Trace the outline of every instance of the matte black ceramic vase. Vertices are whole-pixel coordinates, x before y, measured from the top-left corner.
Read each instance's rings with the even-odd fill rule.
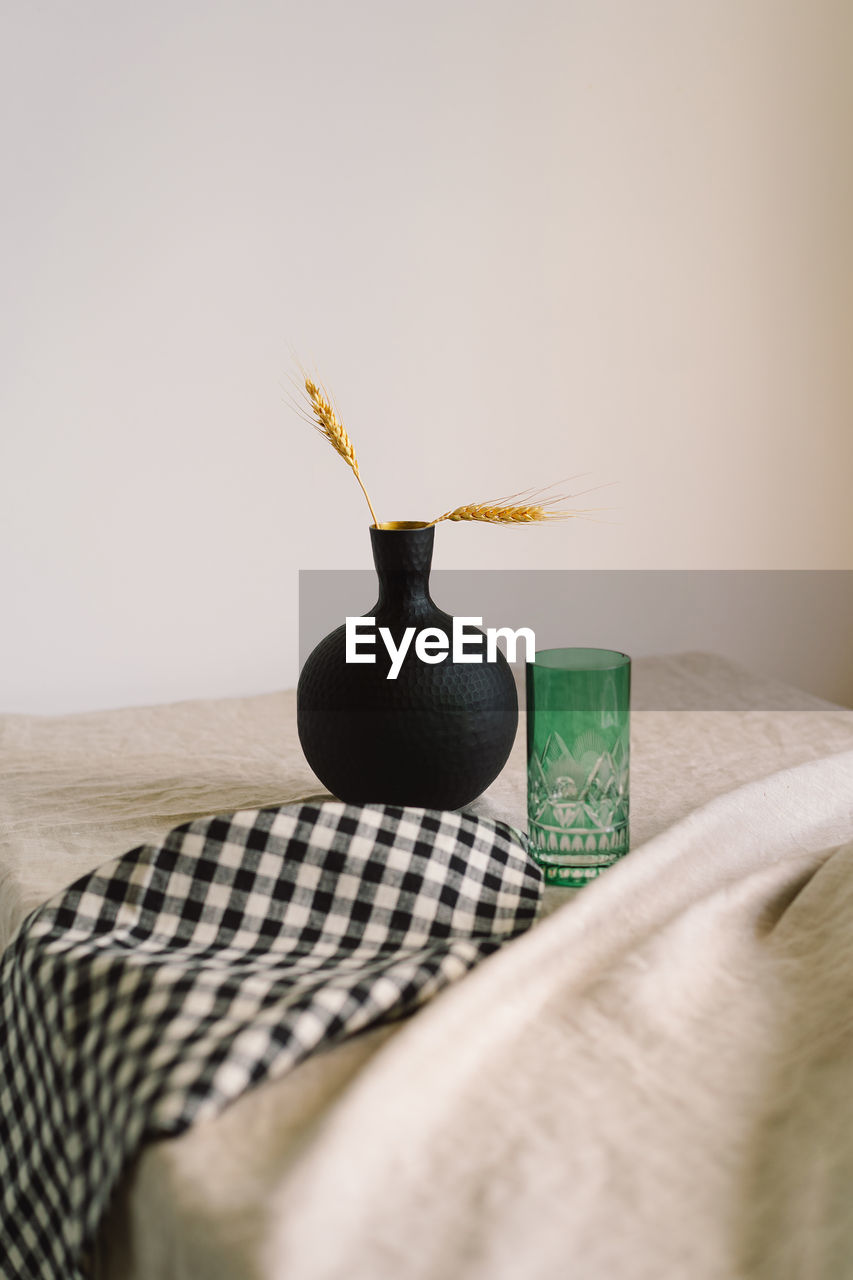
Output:
[[[485,636],[467,626],[465,653],[479,654],[483,661],[464,663],[452,661],[452,617],[438,609],[428,592],[435,527],[403,522],[369,530],[379,585],[379,600],[365,617],[375,618],[375,644],[368,648],[369,629],[365,630],[358,651],[376,654],[375,664],[346,662],[346,626],[332,632],[312,651],[301,672],[297,693],[298,733],[307,761],[327,789],[340,800],[352,803],[383,803],[455,810],[474,801],[498,775],[510,754],[518,723],[518,702],[512,670],[499,651],[495,661],[486,661]],[[406,628],[435,628],[447,637],[448,655],[434,664],[418,658],[413,639],[395,679],[387,678],[392,662],[378,628],[388,628],[397,647]]]

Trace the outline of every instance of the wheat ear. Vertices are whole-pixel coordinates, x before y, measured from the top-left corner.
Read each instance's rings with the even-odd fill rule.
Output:
[[[475,521],[499,524],[539,523],[544,521],[564,519],[583,514],[579,511],[555,511],[548,508],[565,499],[558,497],[536,501],[536,492],[526,495],[534,500],[522,504],[512,500],[525,495],[512,495],[511,497],[464,505],[442,514],[430,523],[434,525],[442,521]]]
[[[306,377],[303,382],[311,408],[311,423],[328,440],[336,451],[351,468],[363,492],[373,519],[374,526],[378,526],[377,518],[368,494],[360,475],[359,468],[353,445],[345,428],[332,405],[329,398],[310,378]]]
[[[523,523],[540,521],[546,518],[547,514],[542,507],[537,505],[503,506],[488,502],[461,506],[441,515],[430,523],[436,524],[442,521],[475,521],[493,523]]]

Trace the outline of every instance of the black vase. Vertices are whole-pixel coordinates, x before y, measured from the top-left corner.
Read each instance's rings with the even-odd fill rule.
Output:
[[[302,669],[297,690],[298,733],[307,761],[326,788],[339,799],[351,803],[381,803],[456,810],[474,801],[496,778],[509,756],[518,724],[517,692],[511,669],[501,653],[487,662],[484,634],[466,626],[465,654],[480,655],[479,662],[454,662],[452,656],[452,618],[437,607],[428,594],[435,527],[402,523],[369,530],[379,585],[379,600],[366,616],[375,619],[375,633],[363,628],[362,637],[376,636],[372,649],[363,638],[358,652],[375,653],[376,663],[346,663],[346,626],[335,629],[314,649]],[[395,679],[387,678],[393,664],[378,630],[387,627],[397,648],[406,629],[434,628],[446,637],[448,652],[442,661],[429,663],[416,656],[414,637]]]

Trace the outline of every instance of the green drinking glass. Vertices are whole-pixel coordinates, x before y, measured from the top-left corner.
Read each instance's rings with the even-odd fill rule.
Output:
[[[526,669],[529,851],[542,869],[546,883],[578,887],[584,885],[624,855],[629,849],[629,761],[631,658],[612,649],[562,648],[539,651]]]

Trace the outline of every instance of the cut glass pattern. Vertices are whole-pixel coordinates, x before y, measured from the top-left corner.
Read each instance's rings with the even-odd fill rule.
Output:
[[[557,731],[551,733],[540,753],[531,752],[528,770],[528,786],[530,842],[537,855],[571,853],[573,865],[601,865],[601,854],[618,856],[628,848],[628,750],[620,735],[612,746],[603,734],[594,729],[579,734],[570,747]]]

